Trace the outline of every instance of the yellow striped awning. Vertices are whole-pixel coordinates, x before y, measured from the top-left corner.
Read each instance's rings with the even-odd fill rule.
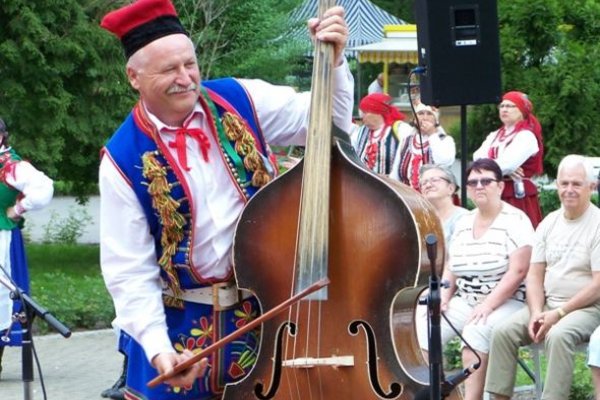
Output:
[[[349,49],[357,52],[359,62],[384,63],[397,63],[401,64],[405,63],[418,64],[418,49],[416,27],[415,25],[386,25],[384,30],[385,36],[380,42],[359,46]]]
[[[392,63],[403,64],[407,63],[414,64],[418,64],[418,56],[416,51],[412,52],[402,51],[396,51],[392,52],[388,51],[358,51],[358,61],[361,63]]]

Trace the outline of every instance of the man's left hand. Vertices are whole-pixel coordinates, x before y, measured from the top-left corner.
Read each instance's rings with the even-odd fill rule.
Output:
[[[548,331],[560,320],[560,316],[556,310],[549,310],[541,313],[537,319],[538,325],[539,327],[533,339],[534,343],[540,343],[545,337]]]
[[[322,19],[312,18],[308,21],[308,26],[312,37],[322,41],[330,43],[334,45],[335,65],[338,66],[343,63],[344,51],[348,38],[349,33],[345,18],[345,11],[343,7],[339,6],[335,6],[327,10],[324,14]]]

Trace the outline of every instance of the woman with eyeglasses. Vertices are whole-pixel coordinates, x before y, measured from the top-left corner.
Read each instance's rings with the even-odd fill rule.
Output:
[[[461,334],[474,351],[463,344],[462,353],[463,366],[467,368],[475,364],[481,359],[480,367],[465,381],[465,400],[482,399],[492,329],[524,306],[525,292],[524,279],[528,270],[534,230],[530,221],[524,212],[500,199],[505,185],[500,167],[494,160],[485,158],[474,161],[466,171],[468,196],[477,207],[458,219],[448,249],[448,254],[442,278],[450,285],[441,291],[441,309],[447,319]],[[441,329],[442,345],[457,336],[446,320],[442,318]],[[427,351],[427,331],[420,322],[417,329],[421,347]]]
[[[543,174],[543,142],[541,125],[533,113],[533,104],[523,92],[512,91],[505,94],[499,106],[499,117],[503,125],[497,130],[489,134],[479,149],[474,152],[473,159],[488,158],[494,159],[499,165],[502,171],[505,186],[502,196],[503,200],[524,211],[529,217],[534,227],[538,225],[542,218],[537,189],[531,178]]]
[[[395,156],[390,177],[419,190],[419,170],[422,165],[433,164],[449,167],[453,164],[456,154],[456,147],[453,137],[446,134],[439,121],[439,112],[436,108],[420,103],[415,108],[416,117],[413,129],[403,131]]]
[[[424,197],[434,205],[437,215],[442,223],[446,248],[447,248],[457,220],[468,211],[465,208],[455,205],[453,199],[458,187],[455,176],[449,168],[433,164],[426,164],[421,167],[419,174],[420,175],[419,188]]]

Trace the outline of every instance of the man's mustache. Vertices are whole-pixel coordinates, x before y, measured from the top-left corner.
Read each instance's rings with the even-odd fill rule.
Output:
[[[193,83],[185,87],[178,85],[174,85],[172,86],[168,89],[167,94],[183,93],[189,91],[196,91],[198,87],[197,83]]]

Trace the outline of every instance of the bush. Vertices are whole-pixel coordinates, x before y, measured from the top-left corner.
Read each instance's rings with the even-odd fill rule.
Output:
[[[59,215],[56,211],[52,211],[50,221],[43,227],[44,231],[44,243],[76,244],[78,238],[83,234],[85,225],[93,221],[89,213],[85,208],[81,207],[75,209],[71,209],[67,217],[59,220]]]
[[[561,205],[556,190],[540,189],[538,193],[539,201],[543,217],[547,216],[551,212],[560,208]]]

